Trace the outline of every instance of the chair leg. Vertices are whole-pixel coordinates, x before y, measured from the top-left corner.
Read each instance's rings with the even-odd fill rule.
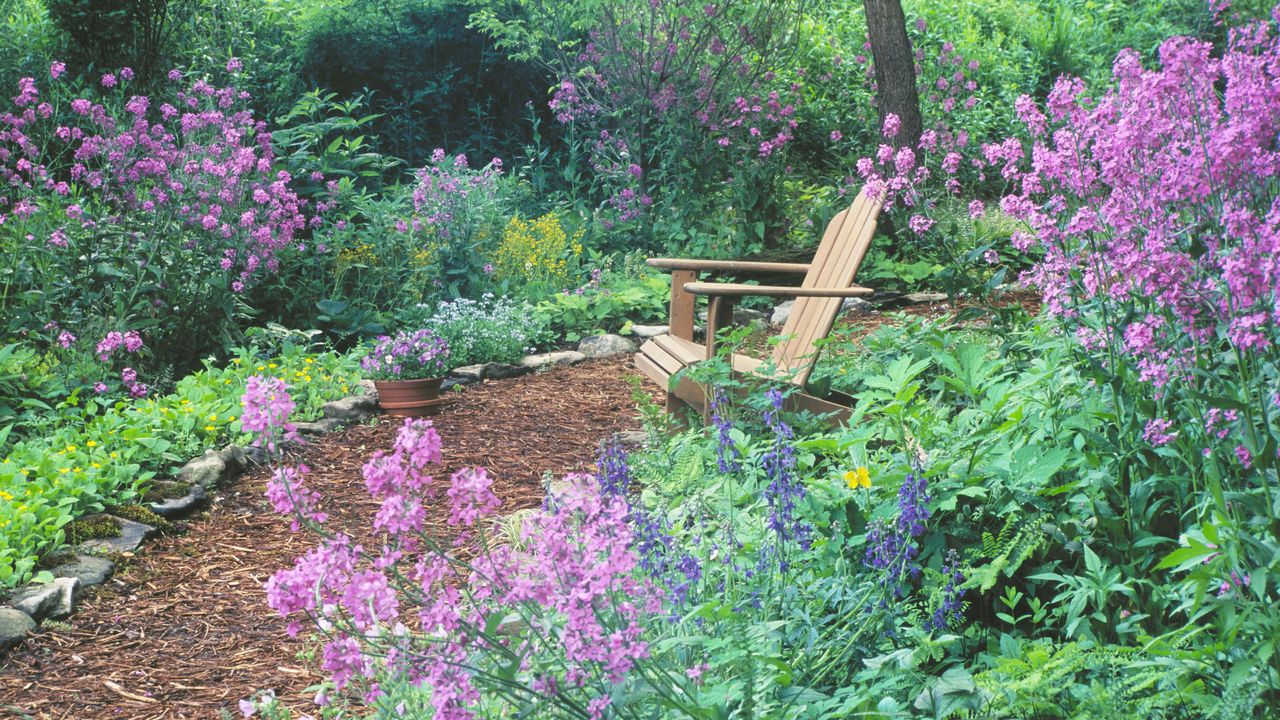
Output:
[[[712,296],[709,300],[708,315],[706,333],[706,360],[715,357],[719,345],[718,334],[722,329],[732,326],[733,309],[737,298],[725,296]]]
[[[669,313],[669,332],[672,336],[692,341],[694,332],[695,307],[696,297],[684,290],[684,285],[697,280],[698,272],[690,270],[676,270],[671,273],[671,289]]]

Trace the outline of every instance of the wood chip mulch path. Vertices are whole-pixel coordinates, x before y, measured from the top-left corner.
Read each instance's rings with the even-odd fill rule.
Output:
[[[0,664],[0,718],[128,718],[132,719],[240,717],[237,702],[259,689],[270,688],[295,711],[315,711],[306,688],[321,680],[313,644],[286,637],[285,622],[266,606],[263,582],[314,544],[307,534],[290,534],[287,520],[272,513],[262,494],[267,474],[261,468],[241,478],[215,502],[212,510],[188,521],[188,531],[151,542],[105,585],[92,592],[66,624],[48,624]],[[439,482],[460,466],[487,466],[505,511],[538,505],[543,498],[542,475],[591,469],[600,439],[639,427],[626,376],[633,374],[629,354],[622,359],[600,360],[516,379],[471,386],[434,420],[444,444],[444,468],[435,474]],[[324,494],[330,528],[348,528],[357,539],[364,536],[377,506],[365,492],[359,468],[374,451],[390,448],[401,421],[391,419],[313,440],[293,457],[312,469],[306,484]],[[436,528],[445,529],[443,511],[431,519]]]

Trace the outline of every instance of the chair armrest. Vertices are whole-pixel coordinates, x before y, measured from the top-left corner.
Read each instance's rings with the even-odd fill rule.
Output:
[[[647,264],[652,267],[670,270],[714,271],[733,272],[757,272],[790,273],[804,274],[811,268],[809,264],[714,260],[667,258],[652,258],[647,260]]]
[[[817,288],[750,285],[733,283],[691,282],[684,285],[684,290],[689,293],[702,296],[723,297],[763,296],[772,297],[835,297],[842,298],[867,296],[873,294],[874,290],[854,285],[847,288]]]

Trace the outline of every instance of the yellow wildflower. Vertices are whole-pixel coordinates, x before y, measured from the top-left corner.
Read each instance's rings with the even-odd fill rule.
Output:
[[[854,470],[846,471],[843,475],[844,480],[850,488],[855,490],[860,487],[865,488],[870,488],[871,484],[869,473],[866,467],[861,466]]]
[[[92,448],[92,447],[96,447],[97,445],[96,441],[92,440],[89,440],[86,442],[86,446]]]

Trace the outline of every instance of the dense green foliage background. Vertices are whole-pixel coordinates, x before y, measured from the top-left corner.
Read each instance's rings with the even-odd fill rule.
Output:
[[[300,204],[298,228],[248,286],[227,273],[238,247],[204,249],[192,222],[151,220],[89,181],[28,188],[43,216],[6,195],[0,246],[0,324],[0,587],[29,578],[73,516],[143,492],[147,480],[205,445],[242,436],[232,414],[247,376],[261,370],[305,380],[308,410],[356,382],[355,359],[372,336],[431,325],[471,362],[514,361],[527,351],[663,320],[669,281],[643,264],[653,254],[807,260],[826,221],[856,194],[869,168],[898,163],[878,121],[861,4],[832,0],[734,0],[708,5],[670,0],[0,0],[0,87],[12,89],[15,109],[48,99],[48,115],[26,128],[35,145],[60,148],[58,124],[84,117],[74,100],[101,102],[100,129],[203,93],[244,111],[232,137],[256,148],[254,176]],[[886,290],[942,289],[971,308],[948,324],[896,317],[866,338],[835,334],[809,387],[855,395],[857,422],[834,432],[808,417],[788,417],[788,437],[760,393],[708,362],[700,379],[735,396],[720,408],[723,435],[673,427],[650,406],[651,450],[631,458],[639,504],[701,563],[682,615],[658,623],[654,657],[706,679],[683,717],[1273,718],[1280,699],[1280,619],[1271,600],[1280,570],[1272,496],[1277,413],[1262,401],[1251,449],[1219,434],[1280,377],[1272,354],[1231,355],[1222,336],[1210,336],[1190,373],[1216,391],[1155,392],[1134,368],[1083,348],[1058,321],[995,298],[1042,254],[1009,250],[1018,222],[999,208],[1009,184],[983,143],[1026,140],[1017,98],[1042,104],[1063,74],[1081,77],[1084,95],[1104,94],[1124,48],[1153,68],[1165,39],[1183,34],[1224,46],[1230,27],[1270,12],[1262,3],[1238,3],[1220,22],[1200,0],[904,0],[927,127],[955,159],[921,156],[922,186],[956,184],[930,197],[928,219],[903,206],[887,209],[859,281]],[[778,562],[765,467],[789,446],[813,542]],[[913,571],[892,580],[868,559],[874,531],[899,523],[908,500],[927,507],[930,521],[911,534]],[[105,221],[70,226],[75,257],[59,259],[63,216],[82,203]],[[424,704],[421,689],[382,677],[388,715],[399,701]],[[73,177],[74,160],[52,148],[42,157],[52,178]],[[109,333],[141,333],[142,349],[103,352]],[[616,702],[664,718],[645,688]],[[718,465],[729,437],[745,462],[731,471]],[[903,499],[912,482],[927,483],[928,498]]]

